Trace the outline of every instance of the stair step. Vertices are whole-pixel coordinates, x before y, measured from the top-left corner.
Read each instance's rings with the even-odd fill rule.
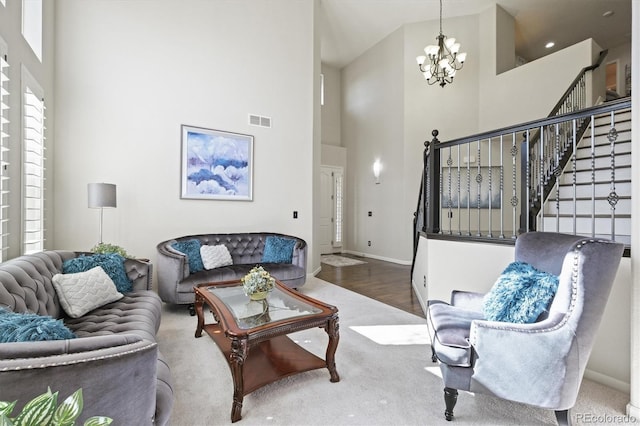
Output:
[[[620,154],[616,155],[615,162],[616,167],[621,166],[631,166],[631,155],[628,153],[624,154]],[[611,160],[609,155],[602,155],[594,158],[595,167],[600,168],[606,167],[610,167]],[[579,169],[590,169],[591,165],[591,157],[586,157],[584,158],[576,158],[576,167]]]
[[[615,180],[631,180],[631,166],[629,165],[615,166]],[[591,182],[592,170],[590,169],[576,169],[576,182]],[[611,167],[598,167],[594,169],[596,180],[603,180],[610,179],[611,175]],[[572,184],[573,180],[573,174],[571,169],[568,169],[560,176],[560,184]]]
[[[607,197],[611,191],[609,184],[609,181],[605,184],[596,185],[593,187],[589,184],[576,185],[575,191],[576,193],[576,197],[585,198],[590,198],[593,196],[602,199]],[[616,183],[616,192],[620,197],[624,196],[631,195],[631,186],[630,181],[622,183]],[[569,184],[560,185],[559,189],[560,197],[572,199],[573,197],[573,185]],[[555,198],[555,189],[551,195]]]
[[[602,215],[606,216],[611,214],[611,206],[606,199],[598,199],[594,202],[590,199],[582,199],[575,201],[576,212],[582,215],[590,217],[594,208],[596,215]],[[615,207],[616,217],[621,217],[625,215],[630,215],[631,211],[631,197],[619,197]],[[572,199],[559,200],[559,210],[561,215],[573,216],[574,207],[574,203]],[[551,215],[555,216],[557,204],[555,200],[548,200],[545,204],[545,215]]]
[[[632,144],[631,143],[631,139],[626,139],[615,142],[615,154],[621,154],[630,153]],[[576,153],[576,158],[591,158],[591,143],[584,143],[577,146]],[[607,143],[596,143],[593,150],[596,156],[606,155],[610,155],[611,151],[611,145],[607,140]]]
[[[559,228],[561,232],[573,233],[573,215],[561,215],[557,220],[555,216],[544,216],[541,225],[544,230],[551,231]],[[621,215],[616,217],[615,224],[615,235],[631,235],[631,220],[630,215]],[[595,234],[611,235],[611,219],[610,215],[596,215],[595,222]],[[576,233],[583,234],[590,234],[592,231],[592,215],[576,215]]]
[[[616,128],[626,125],[630,127],[631,117],[631,110],[627,109],[616,112],[614,116],[615,124]],[[611,118],[610,113],[600,115],[596,116],[594,122],[594,127],[598,128],[605,126],[610,126],[611,122]]]

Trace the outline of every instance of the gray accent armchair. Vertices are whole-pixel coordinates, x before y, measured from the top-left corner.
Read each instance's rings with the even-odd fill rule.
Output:
[[[532,324],[517,324],[484,320],[482,309],[483,294],[454,291],[450,303],[434,300],[428,301],[427,318],[431,340],[432,360],[440,362],[444,385],[445,418],[451,421],[459,390],[491,395],[504,399],[553,410],[559,424],[570,424],[569,411],[575,404],[584,372],[624,248],[621,243],[550,232],[531,232],[520,235],[516,241],[515,260],[527,262],[537,269],[560,276],[558,290],[548,309]]]

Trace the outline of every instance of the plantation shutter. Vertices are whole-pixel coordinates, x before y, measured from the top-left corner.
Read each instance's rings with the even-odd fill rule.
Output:
[[[8,256],[9,198],[9,184],[8,180],[9,152],[9,95],[8,86],[9,82],[8,71],[9,65],[7,61],[6,48],[0,42],[0,262],[6,260]]]
[[[45,111],[44,100],[37,96],[27,83],[24,87],[23,120],[24,124],[23,135],[23,201],[24,205],[23,216],[23,254],[30,254],[44,249],[44,171],[45,151],[44,144],[45,140],[44,133]]]

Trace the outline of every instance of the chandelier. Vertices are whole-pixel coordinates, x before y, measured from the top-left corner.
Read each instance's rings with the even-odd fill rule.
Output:
[[[460,43],[457,43],[455,38],[448,38],[443,34],[442,27],[442,0],[440,0],[440,32],[436,39],[438,45],[429,45],[424,49],[426,56],[418,56],[416,59],[420,70],[423,74],[428,84],[431,85],[437,83],[443,88],[447,83],[452,83],[454,77],[457,71],[461,69],[466,58],[466,53],[458,53],[460,49]]]

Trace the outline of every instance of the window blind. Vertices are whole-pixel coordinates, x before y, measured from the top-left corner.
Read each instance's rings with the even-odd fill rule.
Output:
[[[9,66],[6,53],[0,47],[0,262],[6,260],[8,256],[9,202],[9,184],[8,180],[9,152],[9,90],[8,92],[9,79],[8,70]]]
[[[45,125],[45,111],[44,100],[35,95],[29,85],[25,85],[23,96],[23,121],[24,125],[23,132],[23,248],[24,254],[33,253],[44,249],[44,203],[45,199],[44,194],[45,148],[45,139],[44,135]]]

